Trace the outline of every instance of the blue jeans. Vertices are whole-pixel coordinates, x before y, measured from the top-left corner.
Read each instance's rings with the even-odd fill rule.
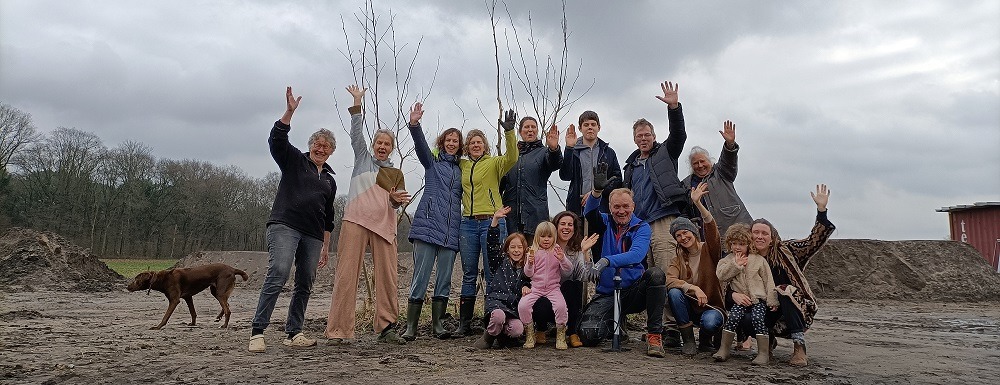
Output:
[[[691,301],[680,288],[673,288],[668,290],[667,297],[674,317],[678,326],[685,325],[693,321],[690,314],[694,313]],[[705,331],[712,333],[718,331],[722,324],[724,318],[722,313],[714,308],[701,313],[698,321],[693,322],[698,325]]]
[[[479,273],[480,261],[482,261],[484,279],[487,286],[492,274],[489,270],[486,236],[493,218],[479,220],[463,217],[461,221],[460,236],[460,250],[463,273],[463,279],[461,293],[462,297],[476,297],[476,281]],[[501,218],[498,224],[501,234],[501,241],[507,237],[505,219]]]
[[[456,251],[451,249],[414,239],[412,253],[414,261],[413,275],[410,287],[409,302],[422,302],[424,298],[432,270],[437,259],[437,270],[433,298],[449,298],[451,281]]]
[[[293,334],[301,332],[304,315],[311,292],[323,244],[322,240],[314,238],[285,225],[279,224],[272,224],[267,226],[266,234],[269,256],[267,271],[252,324],[253,329],[266,329],[268,325],[278,297],[291,272],[291,267],[295,267],[294,287],[285,325],[285,332]]]

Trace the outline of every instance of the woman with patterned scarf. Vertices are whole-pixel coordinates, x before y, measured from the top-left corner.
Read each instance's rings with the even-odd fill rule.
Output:
[[[807,238],[798,240],[788,240],[782,241],[777,231],[771,223],[763,218],[753,221],[751,227],[753,246],[759,254],[768,260],[778,295],[780,305],[778,311],[769,313],[768,322],[773,337],[792,338],[794,349],[788,364],[795,366],[805,366],[807,362],[805,332],[811,325],[817,310],[816,299],[803,272],[811,258],[818,252],[831,236],[836,227],[827,218],[827,205],[830,192],[825,185],[817,185],[815,193],[810,193],[817,207],[816,222]],[[734,292],[732,299],[737,303],[745,305],[750,303],[750,297]],[[771,352],[777,343],[772,337],[771,344]]]

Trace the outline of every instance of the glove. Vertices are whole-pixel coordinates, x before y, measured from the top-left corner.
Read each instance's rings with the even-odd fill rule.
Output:
[[[594,190],[598,191],[602,191],[612,184],[619,177],[615,176],[611,177],[611,179],[608,178],[608,163],[602,162],[594,167],[593,172],[593,180]]]
[[[516,113],[511,109],[506,112],[504,121],[498,120],[499,125],[504,128],[505,131],[511,131],[515,129],[517,117]]]
[[[609,266],[610,262],[607,258],[601,258],[600,260],[593,265],[592,270],[596,273],[598,273],[606,267]]]

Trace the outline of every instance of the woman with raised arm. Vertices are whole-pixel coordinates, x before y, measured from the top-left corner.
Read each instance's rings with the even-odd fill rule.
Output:
[[[782,241],[777,231],[771,223],[763,218],[755,220],[751,223],[752,246],[758,254],[767,259],[778,295],[779,307],[777,311],[769,313],[767,321],[773,337],[791,338],[793,342],[793,353],[788,363],[794,366],[805,366],[807,362],[805,333],[811,325],[817,310],[816,299],[803,272],[811,259],[829,239],[836,227],[827,219],[827,206],[830,192],[825,184],[816,185],[815,193],[809,192],[817,207],[816,221],[808,237],[804,239],[788,240]],[[738,293],[732,293],[733,302],[746,306],[753,302],[748,296]],[[744,317],[744,328],[752,328],[749,317]],[[776,343],[772,337],[769,351],[773,353]]]
[[[466,156],[461,159],[459,164],[462,171],[462,201],[463,207],[459,242],[463,274],[460,302],[459,326],[455,333],[459,335],[470,335],[472,332],[470,327],[477,294],[477,279],[479,272],[481,259],[485,286],[491,279],[493,271],[499,266],[500,260],[490,261],[488,257],[486,237],[494,213],[504,205],[500,192],[500,179],[515,165],[519,155],[514,131],[516,122],[516,115],[513,110],[508,110],[500,124],[504,129],[504,138],[506,151],[503,156],[491,157],[488,143],[484,133],[477,129],[471,130],[467,135],[463,152]],[[500,239],[504,239],[507,235],[505,220],[501,218],[499,225],[501,229]]]
[[[388,160],[396,145],[394,133],[385,129],[376,130],[370,148],[365,138],[362,105],[365,89],[352,85],[347,88],[355,102],[348,110],[351,115],[350,137],[354,154],[354,164],[348,197],[338,242],[338,254],[331,308],[325,333],[331,345],[338,345],[354,337],[358,281],[366,247],[371,246],[374,265],[376,306],[374,326],[379,342],[402,344],[406,342],[394,331],[398,313],[397,288],[397,209],[410,200],[410,196],[405,190],[403,173]]]
[[[724,320],[724,303],[722,289],[716,272],[718,263],[721,258],[721,244],[719,232],[712,215],[702,203],[702,197],[709,193],[706,182],[691,190],[690,197],[704,219],[704,241],[699,241],[699,229],[687,218],[678,218],[670,225],[670,233],[677,241],[676,256],[667,271],[667,298],[682,338],[682,352],[686,355],[695,355],[698,350],[713,351],[712,338],[719,332]],[[700,345],[696,348],[693,327],[700,326]]]
[[[455,128],[448,128],[436,138],[434,151],[430,148],[420,123],[423,114],[422,103],[416,103],[410,111],[409,128],[418,159],[424,168],[424,183],[423,194],[413,218],[409,238],[413,245],[414,264],[406,317],[407,328],[403,335],[405,340],[414,340],[417,335],[417,327],[431,273],[435,266],[437,271],[432,299],[432,332],[435,337],[443,339],[450,337],[450,332],[444,328],[441,321],[446,311],[450,293],[452,273],[456,254],[459,249],[459,228],[461,221],[461,170],[457,162],[461,156],[462,132]]]
[[[271,154],[281,172],[278,188],[267,224],[266,231],[269,258],[267,271],[253,320],[248,350],[254,353],[262,353],[267,349],[263,334],[268,325],[278,297],[291,273],[291,267],[295,266],[294,287],[285,324],[287,337],[282,344],[292,347],[310,347],[316,345],[316,340],[305,336],[301,331],[304,316],[317,270],[327,264],[330,233],[334,228],[334,202],[337,188],[331,167],[325,163],[336,148],[336,139],[329,130],[321,129],[313,133],[308,140],[309,152],[303,153],[288,141],[292,115],[299,105],[302,96],[294,97],[291,87],[286,87],[286,110],[281,118],[273,124],[268,140]]]

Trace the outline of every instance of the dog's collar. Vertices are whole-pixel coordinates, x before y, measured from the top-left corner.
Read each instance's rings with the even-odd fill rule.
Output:
[[[148,285],[146,294],[149,295],[156,276],[155,272],[152,272],[149,281],[149,285]]]

